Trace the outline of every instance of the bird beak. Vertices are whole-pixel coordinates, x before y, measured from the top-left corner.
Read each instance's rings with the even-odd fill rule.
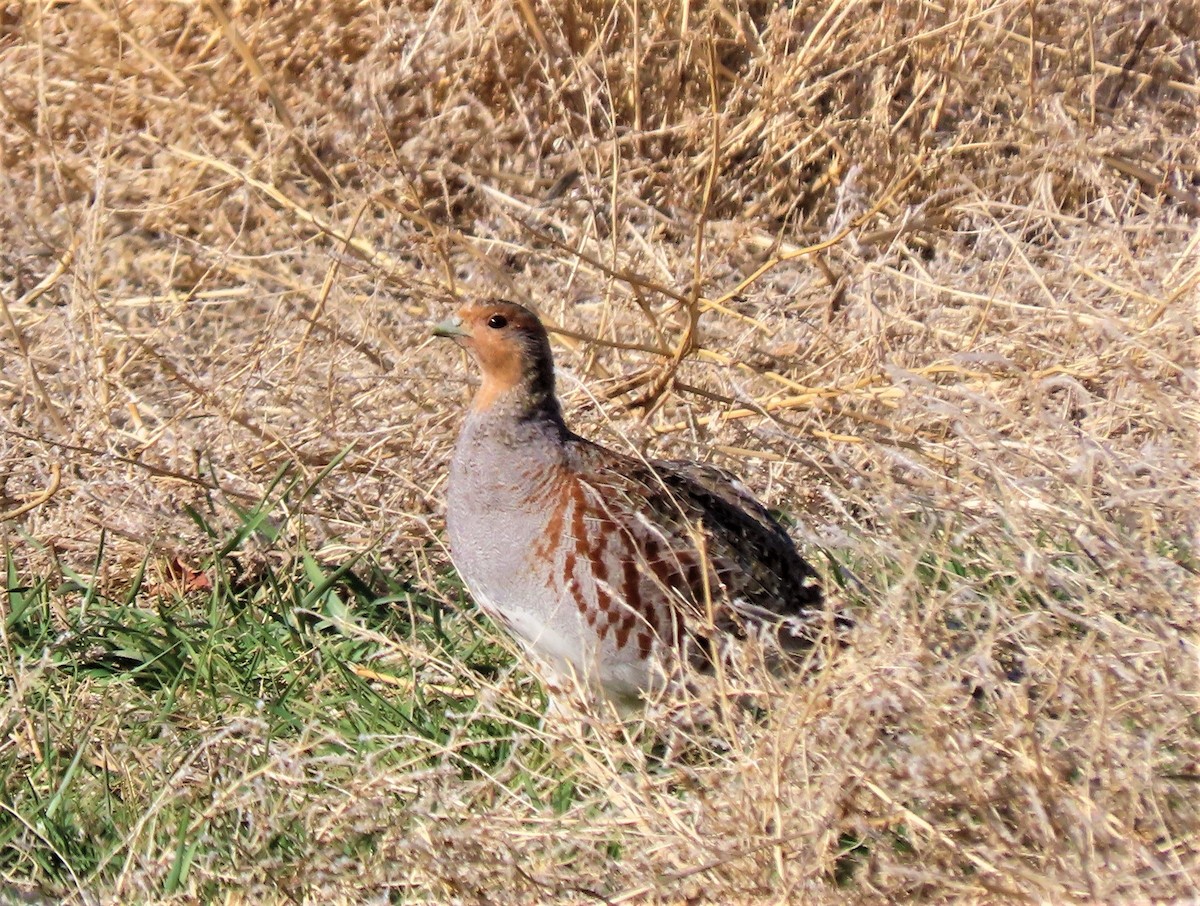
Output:
[[[432,329],[432,335],[439,337],[455,338],[469,336],[470,332],[464,327],[461,317],[456,315],[446,319],[436,324]]]

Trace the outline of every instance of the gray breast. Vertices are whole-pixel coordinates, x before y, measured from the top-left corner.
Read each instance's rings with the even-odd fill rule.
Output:
[[[514,431],[511,424],[502,433],[490,420],[473,413],[462,430],[452,461],[448,491],[447,527],[454,564],[480,603],[505,610],[535,606],[546,595],[545,578],[531,575],[526,555],[544,531],[549,516],[540,494],[557,463],[552,448],[535,425],[521,426]]]

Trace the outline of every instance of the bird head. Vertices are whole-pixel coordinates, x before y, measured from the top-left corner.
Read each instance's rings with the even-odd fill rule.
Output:
[[[554,400],[553,359],[546,330],[535,313],[523,306],[511,302],[495,300],[462,307],[455,315],[434,326],[433,335],[452,339],[471,353],[481,369],[483,383],[473,402],[473,409],[486,410],[504,399],[522,406],[537,407]]]

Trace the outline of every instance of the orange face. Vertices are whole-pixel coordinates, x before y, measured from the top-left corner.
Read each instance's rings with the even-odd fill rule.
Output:
[[[483,375],[483,384],[473,404],[476,409],[485,409],[500,396],[528,380],[529,375],[536,370],[538,357],[549,353],[545,330],[535,314],[522,306],[510,302],[494,301],[464,306],[455,316],[436,325],[433,330],[434,335],[450,338],[471,352],[479,364]]]

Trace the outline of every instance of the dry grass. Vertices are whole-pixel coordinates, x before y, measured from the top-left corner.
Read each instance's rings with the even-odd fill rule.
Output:
[[[13,889],[108,900],[385,901],[1141,901],[1198,895],[1200,880],[1195,329],[1200,288],[1199,21],[1194,6],[1158,1],[713,3],[565,0],[298,3],[81,1],[0,5],[0,402],[0,506],[10,588],[0,672],[4,679],[0,863]],[[173,608],[206,627],[204,564],[236,598],[297,567],[311,582],[359,554],[404,578],[407,599],[457,604],[441,534],[441,480],[468,385],[463,360],[426,334],[458,296],[494,294],[533,304],[558,326],[563,393],[577,428],[601,440],[726,464],[799,523],[795,532],[860,623],[853,650],[814,676],[783,685],[768,716],[729,715],[722,746],[664,763],[652,743],[535,720],[523,675],[473,671],[474,622],[448,611],[443,634],[393,640],[353,605],[330,623],[373,651],[284,632],[264,662],[261,623],[224,677],[324,658],[312,702],[281,734],[255,706],[200,683],[150,707],[144,685],[72,673],[57,642],[131,590],[122,620]],[[437,733],[380,730],[412,693],[397,664],[451,685]],[[75,796],[80,840],[106,826],[114,841],[105,856],[72,856],[45,829]],[[40,587],[46,645],[21,637],[15,604]],[[246,516],[289,462],[298,485],[261,523]],[[356,670],[360,723],[337,723],[342,663]],[[496,735],[495,751],[465,767],[459,746],[479,726]],[[214,560],[213,542],[248,528]]]

